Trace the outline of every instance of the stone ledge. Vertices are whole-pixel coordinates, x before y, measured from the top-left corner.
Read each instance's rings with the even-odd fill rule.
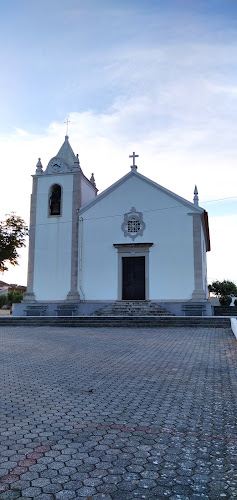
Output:
[[[0,317],[0,326],[31,326],[74,327],[91,327],[89,328],[98,327],[120,327],[122,328],[127,327],[140,328],[144,327],[148,328],[165,327],[191,327],[218,328],[231,328],[230,318],[222,316],[223,317],[193,316],[166,316],[162,317],[152,316],[136,316],[128,317],[122,316],[118,317],[114,316],[83,316],[66,317],[46,316],[36,317],[24,316],[12,317]]]

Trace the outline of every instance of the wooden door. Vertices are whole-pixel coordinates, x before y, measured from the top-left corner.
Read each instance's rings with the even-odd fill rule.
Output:
[[[139,257],[122,257],[122,300],[145,300],[145,259],[144,255]]]

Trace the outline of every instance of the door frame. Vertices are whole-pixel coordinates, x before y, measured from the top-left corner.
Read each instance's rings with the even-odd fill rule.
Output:
[[[149,256],[150,248],[154,243],[133,243],[131,244],[116,244],[112,245],[117,248],[118,258],[118,300],[122,300],[123,274],[123,268],[122,257],[137,257],[144,256],[145,258],[145,300],[149,300]]]

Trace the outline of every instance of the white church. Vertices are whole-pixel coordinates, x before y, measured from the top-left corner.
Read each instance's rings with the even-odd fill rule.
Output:
[[[88,315],[105,306],[120,301],[143,301],[156,303],[175,315],[183,315],[186,308],[195,306],[208,315],[208,299],[206,253],[210,248],[208,220],[207,212],[199,206],[197,190],[195,186],[193,204],[144,176],[135,165],[137,155],[131,154],[131,166],[128,173],[103,192],[98,194],[93,173],[89,179],[83,174],[78,157],[74,153],[66,135],[65,141],[55,157],[50,160],[45,171],[39,159],[33,181],[31,205],[28,279],[27,291],[23,302],[13,314],[26,314],[27,307],[38,307],[46,315],[57,315],[59,310],[71,304],[75,315]]]

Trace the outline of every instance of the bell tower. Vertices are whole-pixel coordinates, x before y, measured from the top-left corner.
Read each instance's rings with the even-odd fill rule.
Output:
[[[37,163],[35,175],[33,175],[33,186],[31,198],[30,232],[29,237],[29,254],[27,291],[24,298],[25,302],[46,301],[65,301],[74,302],[80,300],[78,285],[78,211],[82,205],[96,196],[97,192],[94,180],[88,180],[84,175],[80,166],[79,157],[75,155],[69,142],[68,134],[58,153],[49,162],[44,171],[40,158]]]

